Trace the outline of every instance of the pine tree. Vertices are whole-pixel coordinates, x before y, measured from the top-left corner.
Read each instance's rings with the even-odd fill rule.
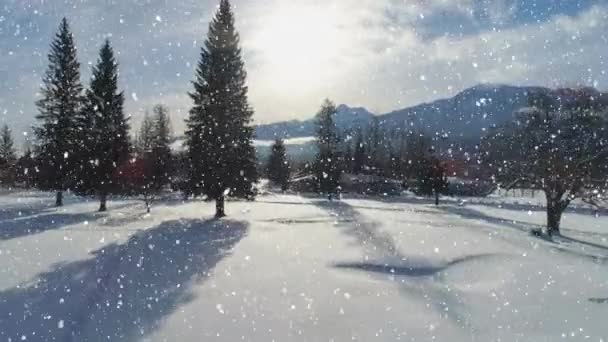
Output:
[[[326,194],[331,201],[332,195],[338,193],[341,172],[339,159],[340,155],[338,151],[338,145],[339,141],[333,116],[338,112],[335,106],[330,100],[326,99],[316,117],[317,123],[317,129],[316,133],[317,137],[318,152],[315,164],[315,170],[318,186],[318,190],[322,193]]]
[[[87,156],[88,160],[81,176],[82,184],[84,192],[98,194],[100,201],[99,211],[107,211],[106,204],[108,194],[115,190],[117,186],[115,175],[118,166],[128,158],[129,150],[128,121],[123,112],[124,94],[118,91],[118,67],[109,40],[106,40],[101,49],[97,64],[93,69],[90,87],[86,92],[86,99],[82,117],[82,127],[84,147],[80,152]]]
[[[369,128],[367,144],[369,148],[368,157],[368,164],[373,174],[380,176],[387,175],[388,164],[389,164],[390,153],[386,135],[387,132],[381,127],[380,121],[378,118],[374,118]]]
[[[14,146],[14,142],[10,128],[5,124],[0,131],[0,164],[5,165],[14,165],[17,158]]]
[[[408,179],[417,178],[420,174],[427,167],[428,153],[431,148],[431,139],[423,133],[414,131],[409,133],[406,139],[406,154],[405,158],[407,162],[405,169],[405,174]]]
[[[147,111],[146,112],[142,120],[139,131],[135,139],[135,144],[134,148],[138,156],[143,156],[147,152],[151,152],[152,148],[154,136],[154,122]]]
[[[1,184],[6,185],[11,185],[14,183],[16,174],[15,170],[17,158],[15,153],[13,137],[10,129],[8,125],[4,125],[0,131],[0,180]]]
[[[354,154],[352,146],[351,141],[347,141],[349,142],[345,142],[345,145],[343,155],[343,163],[342,170],[347,173],[352,173],[353,169]]]
[[[27,189],[31,188],[35,184],[36,163],[31,150],[32,149],[26,148],[24,154],[17,160],[15,170],[16,168],[16,181],[21,184]]]
[[[253,136],[253,129],[250,125],[253,113],[248,103],[247,95],[246,72],[239,43],[240,39],[234,25],[234,17],[229,0],[221,0],[219,8],[209,27],[208,36],[202,49],[193,84],[194,90],[190,95],[194,103],[187,120],[186,142],[190,161],[190,193],[203,194],[216,201],[216,217],[225,217],[224,204],[226,194],[243,198],[251,198],[255,195],[253,184],[257,182],[256,157],[252,142]]]
[[[157,192],[170,182],[171,170],[171,163],[172,159],[170,146],[171,138],[171,125],[168,110],[164,105],[156,105],[153,110],[154,114],[153,123],[153,134],[151,150],[153,185],[153,189]]]
[[[394,157],[394,177],[403,181],[405,186],[407,183],[408,159],[407,160],[408,153],[407,144],[408,132],[404,128],[400,128],[397,133],[398,145],[397,150]]]
[[[82,98],[82,86],[80,82],[80,65],[77,60],[75,44],[67,20],[64,18],[51,45],[51,50],[48,56],[49,66],[44,77],[41,91],[42,97],[37,103],[39,114],[37,118],[41,125],[34,129],[38,142],[38,155],[40,156],[41,168],[45,170],[46,177],[40,185],[44,188],[57,191],[56,205],[60,207],[63,203],[63,192],[72,186],[71,182],[74,178],[78,163],[76,150],[80,143],[77,138],[78,131],[76,118],[81,108]]]
[[[355,148],[353,156],[353,173],[358,174],[364,171],[368,159],[365,148],[364,138],[362,132],[359,130],[355,144]]]
[[[286,191],[288,187],[289,183],[290,175],[290,166],[289,162],[287,158],[286,149],[283,140],[278,137],[272,147],[271,153],[266,169],[269,180],[275,184],[280,185],[282,191]]]
[[[448,185],[447,177],[445,168],[437,157],[433,156],[427,156],[422,163],[424,165],[418,171],[418,182],[417,193],[424,195],[431,196],[433,195],[435,199],[435,205],[439,205],[439,196],[447,191]]]
[[[151,204],[157,196],[170,181],[172,158],[170,148],[171,134],[170,121],[167,108],[161,105],[156,105],[153,110],[154,116],[145,115],[141,125],[136,144],[136,157],[132,159],[125,171],[126,174],[121,175],[130,191],[135,194],[143,196],[148,214],[151,208]]]
[[[190,164],[191,162],[188,151],[178,151],[175,155],[173,159],[172,179],[171,184],[172,189],[183,193],[183,199],[187,201],[191,194],[192,195],[193,188],[192,183],[190,178],[192,174]]]

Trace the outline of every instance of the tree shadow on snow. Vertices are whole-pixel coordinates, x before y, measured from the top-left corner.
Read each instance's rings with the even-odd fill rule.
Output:
[[[87,203],[95,200],[90,197],[79,197],[69,193],[65,193],[63,200],[64,206],[57,208],[55,205],[55,193],[38,191],[30,192],[12,192],[5,194],[0,194],[0,197],[5,196],[10,196],[8,201],[3,198],[3,203],[0,207],[0,226],[3,221],[9,220],[37,215],[44,213],[60,211],[75,204]]]
[[[528,233],[532,237],[536,237],[530,233],[534,230],[543,230],[545,227],[541,225],[513,220],[509,220],[502,218],[489,215],[474,209],[461,206],[440,206],[439,209],[451,214],[459,216],[465,219],[469,219],[478,220]],[[608,251],[608,246],[566,236],[562,235],[554,238],[549,238],[544,235],[536,238],[552,244],[556,248],[561,251],[578,256],[590,258],[596,261],[604,262],[608,259],[608,255],[599,256],[595,254],[591,254],[570,249],[563,248],[559,243],[561,242],[577,244],[581,246],[590,247],[604,251]],[[574,232],[573,230],[562,228],[562,232]],[[576,231],[577,235],[584,233]]]
[[[338,268],[358,270],[383,274],[398,276],[403,276],[418,277],[431,276],[444,271],[453,266],[465,263],[469,261],[485,259],[499,256],[501,254],[480,254],[476,255],[469,255],[457,258],[442,264],[432,265],[433,264],[416,266],[410,265],[398,265],[382,264],[370,262],[356,263],[336,263],[334,266]]]
[[[16,219],[28,217],[52,211],[53,207],[46,203],[36,203],[34,204],[11,205],[10,207],[4,206],[0,208],[0,228],[4,222]]]
[[[66,207],[58,208],[49,208],[48,206],[20,208],[4,209],[0,215],[3,219],[0,222],[0,241],[13,239],[29,235],[37,234],[52,230],[61,229],[67,226],[83,223],[86,221],[91,222],[110,217],[111,211],[134,207],[133,203],[115,205],[110,207],[110,212],[99,213],[95,212],[75,213],[61,212]],[[128,223],[132,221],[135,217],[130,217],[125,219],[111,219],[110,225],[120,226]]]
[[[522,232],[529,233],[534,229],[540,229],[544,228],[541,225],[525,223],[513,220],[507,220],[503,218],[491,216],[484,213],[480,211],[462,206],[456,206],[444,205],[437,208],[451,214],[456,215],[466,219],[481,220],[493,224],[505,226],[509,228],[515,229]]]
[[[309,195],[305,197],[311,200],[310,202],[293,202],[269,199],[257,199],[256,203],[275,205],[282,205],[305,206],[317,204],[313,202],[323,202],[325,201],[324,197],[317,195],[316,197],[312,195]],[[375,206],[355,205],[349,205],[355,209],[363,209],[383,211],[394,212],[406,212],[411,211],[425,213],[434,213],[433,211],[421,209],[386,207]],[[407,203],[405,202],[400,202],[383,198],[370,197],[368,198],[363,198],[367,200],[375,200],[386,203]],[[421,200],[421,201],[406,202],[413,204],[434,204],[434,202]],[[343,200],[354,199],[362,199],[362,198],[350,197],[344,197]]]
[[[92,221],[97,218],[91,214],[86,213],[80,214],[54,213],[30,217],[25,219],[13,220],[8,220],[0,223],[0,240],[8,240],[30,235],[41,233],[52,230],[60,229],[63,227],[88,221]]]
[[[570,242],[579,244],[594,248],[601,249],[605,251],[608,251],[608,246],[582,240],[562,235],[557,238],[559,239],[566,242]]]
[[[447,288],[442,282],[442,272],[448,270],[450,267],[479,259],[498,256],[494,254],[469,255],[445,262],[441,262],[421,256],[406,255],[400,252],[392,236],[387,232],[381,232],[379,222],[369,220],[347,203],[338,201],[331,202],[323,201],[318,201],[313,203],[328,212],[331,216],[336,218],[338,227],[342,228],[343,233],[354,238],[357,243],[365,247],[371,255],[369,259],[374,261],[368,261],[367,254],[365,262],[356,262],[336,263],[331,266],[340,269],[361,271],[378,276],[382,274],[383,278],[397,283],[401,292],[425,303],[431,303],[435,310],[443,316],[452,320],[462,328],[471,329],[471,324],[467,318],[466,314],[464,297],[459,295],[456,290]]]
[[[499,209],[519,211],[546,212],[546,206],[542,204],[526,203],[506,203],[500,200],[492,201],[493,200],[479,201],[474,198],[462,198],[466,199],[466,203],[472,205],[484,206]],[[572,204],[566,209],[565,213],[572,213],[592,216],[597,214],[604,216],[608,215],[608,208],[598,207],[581,206],[576,204]],[[522,201],[526,199],[522,199]]]
[[[359,214],[354,207],[342,201],[314,201],[312,204],[327,211],[331,216],[335,218],[339,227],[344,228],[343,233],[352,237],[360,244],[364,245],[370,252],[375,254],[380,257],[389,258],[400,255],[395,242],[391,235],[385,232],[379,230],[379,223],[374,221],[369,221]]]
[[[123,244],[112,244],[91,253],[92,258],[54,266],[50,271],[40,274],[29,282],[7,290],[0,292],[0,340],[18,341],[23,339],[41,341],[95,341],[99,340],[124,341],[140,340],[155,330],[163,320],[180,306],[193,300],[195,295],[190,288],[209,277],[217,263],[230,254],[232,249],[247,233],[247,225],[243,222],[223,220],[182,220],[167,222],[136,234]]]

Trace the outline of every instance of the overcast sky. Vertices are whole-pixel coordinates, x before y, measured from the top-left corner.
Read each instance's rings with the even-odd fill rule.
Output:
[[[238,0],[233,0],[249,75],[250,101],[255,110],[255,122],[268,122],[311,117],[325,97],[354,106],[364,106],[377,114],[452,95],[465,88],[482,82],[552,86],[592,85],[604,90],[608,87],[606,60],[608,49],[608,2],[598,0]],[[19,135],[33,124],[36,111],[34,103],[47,62],[48,47],[62,16],[69,18],[76,38],[84,86],[88,85],[91,68],[103,39],[109,37],[114,44],[120,66],[120,81],[126,95],[126,108],[136,124],[144,111],[159,102],[170,106],[175,128],[178,132],[191,103],[187,96],[202,42],[218,0],[1,0],[0,5],[0,122],[7,122]]]

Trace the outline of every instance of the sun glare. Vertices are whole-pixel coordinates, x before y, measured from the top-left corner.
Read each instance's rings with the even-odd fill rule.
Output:
[[[256,49],[264,56],[263,60],[268,63],[279,73],[283,73],[282,76],[291,78],[295,81],[304,81],[330,68],[332,58],[337,54],[336,44],[340,38],[340,31],[336,23],[336,18],[329,12],[313,7],[290,5],[291,6],[278,8],[263,19],[264,25],[254,38]]]

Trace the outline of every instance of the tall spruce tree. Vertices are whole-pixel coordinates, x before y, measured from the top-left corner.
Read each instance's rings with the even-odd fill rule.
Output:
[[[13,165],[17,160],[12,133],[9,127],[5,124],[0,131],[0,164]]]
[[[155,191],[160,191],[163,187],[169,183],[171,175],[171,161],[172,159],[170,146],[171,138],[171,126],[168,108],[162,105],[156,105],[153,110],[154,115],[153,120],[153,133],[151,151],[151,167],[152,171],[153,187]]]
[[[343,161],[342,170],[347,173],[352,173],[353,169],[354,154],[352,146],[352,142],[349,140],[350,141],[345,141],[344,144]]]
[[[440,195],[446,193],[449,186],[445,167],[437,157],[433,155],[430,155],[420,162],[424,166],[418,169],[417,184],[417,193],[423,195],[430,196],[434,196],[435,200],[435,205],[439,205]]]
[[[315,164],[315,171],[319,192],[327,195],[329,200],[332,200],[332,195],[338,193],[341,172],[340,165],[340,155],[338,149],[339,139],[337,133],[337,129],[334,121],[334,117],[337,112],[336,106],[329,100],[326,99],[316,117],[317,123],[317,129],[316,133],[317,137],[318,152]]]
[[[0,131],[0,184],[5,185],[13,185],[15,181],[16,175],[16,165],[17,159],[14,146],[14,143],[11,131],[8,125],[4,125]]]
[[[154,116],[150,117],[147,113],[142,122],[136,145],[136,156],[130,164],[129,173],[123,176],[130,190],[136,194],[142,195],[148,214],[150,211],[150,205],[154,199],[170,181],[171,167],[172,158],[169,144],[171,139],[170,121],[167,108],[161,105],[154,106]]]
[[[202,49],[193,84],[194,90],[190,95],[194,103],[187,120],[186,142],[190,161],[190,193],[203,194],[216,201],[216,218],[225,216],[224,203],[226,195],[251,199],[254,195],[253,185],[257,180],[255,151],[252,143],[253,129],[250,125],[253,113],[248,103],[247,94],[246,73],[239,42],[239,37],[234,25],[235,21],[229,0],[221,0],[218,11],[210,24],[207,38]]]
[[[353,174],[359,174],[364,171],[367,164],[368,159],[365,148],[365,144],[363,134],[361,130],[358,130],[357,137],[355,143],[355,148],[353,154]]]
[[[143,156],[147,152],[151,151],[153,143],[154,135],[154,122],[147,111],[146,111],[142,120],[139,131],[136,136],[134,145],[134,149],[138,156]]]
[[[84,143],[82,153],[87,156],[88,160],[81,176],[83,190],[88,193],[97,194],[100,200],[100,206],[99,211],[107,211],[106,205],[107,197],[117,187],[115,173],[119,165],[127,159],[129,152],[128,121],[123,112],[124,97],[123,93],[118,91],[118,68],[110,42],[106,40],[101,48],[97,65],[93,67],[92,76],[90,87],[86,92],[86,99],[82,117],[83,134],[81,138]]]
[[[413,131],[408,133],[406,140],[406,147],[405,160],[408,162],[404,169],[405,174],[407,179],[418,178],[421,173],[424,173],[424,169],[427,167],[428,153],[432,147],[432,140],[422,132]]]
[[[67,21],[64,17],[52,45],[48,56],[49,66],[43,79],[43,86],[41,90],[42,97],[37,103],[39,113],[37,117],[39,124],[34,131],[38,141],[38,153],[42,169],[46,175],[39,185],[44,188],[57,191],[56,206],[63,206],[63,192],[72,186],[71,182],[74,178],[75,170],[78,165],[76,149],[79,144],[77,122],[76,118],[81,108],[82,100],[82,86],[80,80],[79,62],[77,60],[75,43]]]
[[[31,188],[35,182],[35,177],[36,161],[32,155],[32,151],[28,148],[26,148],[24,153],[17,161],[15,167],[15,180],[27,189]]]
[[[286,191],[288,188],[290,176],[290,165],[288,160],[285,146],[283,140],[278,137],[272,147],[271,152],[266,169],[269,180],[275,184],[279,185],[282,191]]]
[[[387,151],[385,137],[386,132],[382,128],[380,125],[380,121],[378,118],[374,117],[369,128],[368,135],[368,142],[367,144],[369,148],[368,159],[368,164],[373,174],[378,175],[382,175],[385,168],[387,156]]]

